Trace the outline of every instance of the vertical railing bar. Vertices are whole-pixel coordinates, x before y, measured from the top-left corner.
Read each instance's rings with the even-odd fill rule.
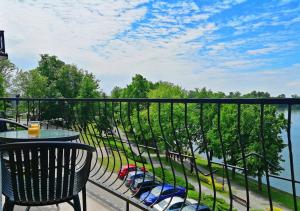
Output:
[[[153,129],[151,125],[150,110],[150,105],[151,104],[147,103],[147,119],[151,135],[152,139],[156,149],[156,153],[158,158],[160,167],[161,167],[162,171],[163,178],[165,178],[165,174],[161,159],[160,157],[159,150],[157,143],[157,140],[154,133]],[[153,205],[155,203],[154,201]]]
[[[133,154],[133,151],[131,146],[131,142],[129,138],[128,134],[126,130],[126,126],[124,122],[124,120],[122,114],[122,102],[120,102],[120,108],[119,106],[120,112],[120,118],[122,126],[122,128],[123,128],[127,143],[129,147],[132,154]],[[127,116],[129,119],[128,114],[130,117],[130,102],[128,102],[127,105]],[[126,174],[121,185],[124,185],[127,178],[128,174]],[[127,165],[128,167],[130,163],[128,158],[126,154],[125,156],[128,164]],[[137,166],[136,160],[134,158],[133,162],[134,160],[134,165]],[[129,189],[127,189],[127,190],[123,192],[123,194],[127,192],[128,192]],[[126,152],[125,147],[124,148],[124,152]],[[135,135],[134,133],[134,137],[135,139]],[[124,146],[123,143],[122,146]]]
[[[93,147],[97,149],[94,139],[97,139],[95,131],[93,125],[93,121],[89,121],[88,119],[88,124],[87,131],[88,129],[89,139],[87,135],[87,138],[89,140],[90,138]],[[90,172],[95,168],[98,162],[97,160],[98,156],[98,150],[95,151],[96,155],[96,158],[93,166],[91,163],[92,168],[91,166]],[[93,120],[95,118],[94,103],[95,102],[91,102],[92,104],[92,106],[90,106],[92,115]],[[91,145],[89,141],[88,141],[89,143],[89,145]],[[92,133],[91,131],[92,129]],[[98,144],[98,141],[97,142]]]
[[[292,182],[293,197],[294,205],[294,210],[298,210],[297,207],[297,199],[295,181],[294,167],[293,154],[292,149],[291,132],[291,112],[292,108],[290,103],[288,106],[288,124],[287,128],[288,144],[289,153],[290,163],[291,178]]]
[[[186,172],[182,157],[183,157],[181,151],[182,146],[178,141],[178,139],[175,131],[174,122],[174,104],[172,101],[171,106],[171,126],[175,142],[176,142],[177,149],[179,156],[183,172],[185,181],[186,181],[186,191],[188,191],[188,185]],[[186,198],[187,195],[184,197]],[[172,199],[170,200],[171,202],[172,200]],[[185,193],[187,194],[187,192]],[[171,197],[173,198],[173,196]]]
[[[27,101],[27,126],[29,123],[30,109],[30,103],[31,102]]]
[[[119,136],[123,151],[124,151],[124,154],[126,161],[125,165],[129,166],[129,161],[126,149],[125,148],[124,142],[123,142],[121,134],[114,117],[114,111],[113,113],[113,117],[116,127],[118,135]],[[122,102],[119,102],[119,116],[121,123],[121,124],[123,128],[126,139],[128,140],[127,132],[126,131],[122,116]],[[122,182],[117,188],[114,189],[117,190],[121,188],[124,184],[126,182]],[[121,162],[121,166],[122,168],[123,161]]]
[[[38,119],[36,120],[41,121],[41,117],[40,108],[41,104],[40,106],[41,101],[39,99],[38,102]]]
[[[116,164],[116,160],[114,152],[112,149],[113,149],[111,145],[110,140],[107,133],[106,128],[104,131],[106,141],[107,139],[108,145],[109,146],[113,159],[113,167],[110,173],[107,178],[102,182],[105,183],[111,178],[111,177],[114,172]],[[105,101],[104,104],[104,117],[106,118],[108,114],[107,107],[107,101]]]
[[[98,137],[94,127],[92,124],[92,130],[94,135],[92,139],[93,144],[96,149],[96,158],[94,166],[91,168],[91,172],[95,169],[98,162],[99,153],[100,155],[101,153],[100,165],[98,165],[98,169],[96,170],[95,171],[90,177],[94,177],[100,170],[102,166],[103,162],[103,153],[100,144],[99,137]],[[92,113],[93,119],[97,127],[96,118],[95,120],[96,113],[93,105],[92,109]],[[99,148],[100,154],[98,151]],[[100,119],[100,115],[99,113],[99,117]],[[97,142],[95,145],[95,141]],[[96,146],[97,144],[97,148]],[[98,106],[98,103],[97,104]],[[92,123],[93,125],[93,122]],[[99,133],[99,130],[98,131]]]
[[[80,135],[79,141],[81,144],[81,136],[83,140],[85,136],[85,132],[84,134],[82,127],[78,124],[80,124],[80,122],[77,118],[77,125],[76,122],[76,115],[74,115],[75,117],[75,122],[74,126],[77,131],[79,131]],[[81,150],[81,155],[79,161],[78,159],[78,163],[81,163],[82,160],[84,155],[83,156],[83,152]],[[76,106],[74,106],[75,113],[76,113],[80,112],[77,110],[80,108],[76,109]],[[82,165],[77,167],[77,169],[81,168],[84,164],[83,162]],[[79,102],[80,104],[83,102]],[[83,141],[85,142],[84,139]]]
[[[191,140],[190,133],[188,127],[188,121],[187,117],[188,109],[187,103],[185,103],[185,118],[184,116],[185,127],[189,144],[190,150],[191,148],[192,159],[191,161],[194,168],[195,168],[198,185],[199,193],[198,201],[196,209],[197,211],[200,204],[202,193],[201,186],[201,182],[199,176],[199,172],[198,167],[196,162],[196,158],[194,152]]]
[[[19,111],[19,95],[16,95],[16,118],[15,116],[16,122],[20,122],[18,121]]]
[[[4,100],[3,99],[4,107],[4,114],[3,118],[7,118],[7,105],[8,101]]]
[[[266,155],[265,143],[264,132],[264,104],[261,104],[260,107],[260,138],[261,140],[263,153],[264,163],[266,175],[267,186],[268,194],[269,201],[270,211],[273,211],[273,208],[271,195],[271,191],[269,177],[269,173],[267,160]]]
[[[215,211],[216,207],[216,199],[217,201],[216,194],[216,189],[215,185],[213,172],[211,163],[210,156],[208,150],[208,145],[207,140],[205,135],[203,111],[203,105],[201,102],[200,107],[200,124],[202,137],[204,146],[206,153],[207,160],[211,178],[212,182],[213,190],[213,195],[214,197],[212,210]]]
[[[36,121],[35,114],[35,100],[32,100],[32,117],[34,121]]]
[[[98,178],[96,178],[96,180],[100,180],[106,173],[107,172],[110,160],[109,151],[108,152],[107,147],[104,139],[102,135],[102,130],[98,123],[96,121],[96,125],[99,132],[100,140],[102,141],[106,155],[107,159],[107,162],[104,168],[104,170],[102,174],[101,175],[100,174]],[[100,102],[98,102],[99,116],[101,116],[101,108],[100,104],[101,106]]]
[[[112,135],[112,138],[114,142],[115,146],[118,156],[120,162],[120,166],[122,164],[122,160],[120,151],[119,150],[119,146],[118,148],[117,144],[114,134],[113,129],[111,125],[111,121],[109,124],[110,131]],[[112,114],[112,120],[115,126],[114,111],[114,104],[115,103],[111,102],[111,106],[112,106],[111,110]],[[115,180],[112,181],[111,184],[107,185],[109,186],[112,186],[118,179],[118,175],[115,179]]]
[[[91,177],[95,177],[100,171],[102,167],[103,163],[103,159],[104,157],[101,145],[101,140],[103,143],[102,137],[103,136],[99,134],[99,136],[96,135],[97,134],[94,127],[92,126],[93,133],[95,134],[95,139],[97,143],[99,151],[100,151],[101,157],[100,165],[98,165],[98,169],[96,170],[95,171],[91,176]],[[100,133],[98,125],[94,115],[93,114],[93,118],[98,131]],[[95,105],[97,105],[99,112],[98,114],[99,116],[100,119],[100,106],[99,102]],[[97,160],[98,158],[98,150],[96,150],[97,156]],[[93,108],[93,113],[95,114],[95,112]]]
[[[141,124],[140,113],[140,105],[141,104],[137,103],[137,115],[138,125],[140,129],[143,140],[146,141],[145,147],[146,147],[147,154],[149,158],[150,164],[152,169],[153,177],[153,182],[155,179],[155,170],[152,160],[152,158],[151,158],[148,146],[148,140],[147,142],[146,138],[144,134],[144,131]],[[149,192],[147,196],[141,201],[143,201],[149,196],[150,192]],[[145,174],[144,173],[142,182],[144,182],[145,178]]]
[[[239,143],[241,150],[242,157],[244,169],[244,176],[245,180],[246,196],[247,200],[246,203],[247,207],[247,211],[249,211],[250,207],[249,191],[248,176],[247,171],[248,173],[247,167],[244,144],[242,140],[241,131],[241,104],[238,104],[237,106],[238,112],[237,119],[237,123],[238,137]]]
[[[117,128],[118,137],[119,137],[124,153],[127,160],[128,160],[126,151],[121,137],[119,131],[115,118],[114,102],[111,102],[112,116],[113,125]],[[117,145],[116,139],[115,138],[114,133],[111,127],[110,125],[110,127],[111,133],[113,137],[114,142],[116,147],[120,162],[120,168],[122,168],[123,162],[119,148]],[[109,186],[113,185],[118,179],[118,177],[116,177],[116,178]],[[118,190],[122,185],[123,184],[119,185],[116,189],[115,187],[115,190]]]
[[[233,209],[232,204],[233,200],[232,195],[231,185],[229,176],[227,162],[225,148],[223,141],[221,129],[221,105],[219,102],[217,105],[217,111],[218,109],[217,116],[217,124],[219,139],[221,143],[222,152],[223,156],[223,159],[225,167],[226,177],[229,190],[230,202],[230,210],[232,210]]]
[[[162,136],[162,137],[164,141],[166,153],[168,155],[167,160],[169,161],[172,173],[173,179],[173,183],[175,188],[176,186],[176,177],[172,158],[170,158],[169,153],[168,147],[170,147],[167,144],[166,137],[162,126],[161,117],[161,103],[160,101],[158,105],[159,107],[159,114],[158,112],[159,119],[159,123],[160,129]],[[163,185],[165,182],[165,178],[163,178]]]

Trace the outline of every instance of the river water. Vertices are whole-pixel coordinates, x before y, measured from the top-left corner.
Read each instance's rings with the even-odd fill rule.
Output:
[[[295,179],[299,181],[300,181],[300,110],[294,110],[292,111],[291,126],[291,135],[292,145],[293,159],[294,165]],[[286,148],[282,151],[282,153],[284,160],[281,164],[281,165],[284,169],[279,175],[284,177],[291,178],[290,162],[289,155],[288,147],[284,147]],[[275,178],[270,178],[271,184],[271,186],[275,187],[281,190],[292,193],[292,186],[291,182],[277,179]],[[284,131],[283,136],[284,140],[287,145],[288,142],[287,135]],[[300,196],[300,184],[298,184],[297,186],[296,184],[297,195]],[[287,119],[287,111],[284,111],[286,117]]]

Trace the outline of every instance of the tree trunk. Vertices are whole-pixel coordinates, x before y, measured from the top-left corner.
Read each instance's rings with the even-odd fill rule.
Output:
[[[262,191],[262,176],[258,176],[258,189],[261,193]]]

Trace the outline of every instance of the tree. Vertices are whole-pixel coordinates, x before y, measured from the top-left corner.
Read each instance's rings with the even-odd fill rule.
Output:
[[[78,69],[75,65],[63,65],[57,72],[57,79],[55,82],[57,89],[61,94],[63,97],[68,98],[76,98],[79,94],[80,87],[83,79],[84,77],[84,73],[83,71]]]
[[[278,98],[286,98],[286,95],[285,94],[281,94],[276,97]]]
[[[123,89],[117,86],[116,87],[115,86],[111,92],[111,98],[122,98],[123,93]]]
[[[157,103],[146,105],[139,103],[139,114],[136,110],[133,112],[132,119],[136,135],[140,141],[148,144],[149,145],[154,145],[152,134],[150,128],[149,121],[151,122],[151,126],[155,135],[160,149],[163,150],[169,147],[173,148],[178,146],[177,141],[174,137],[174,132],[178,135],[177,138],[181,142],[183,147],[186,148],[188,147],[186,143],[187,139],[184,124],[182,120],[184,119],[184,104],[177,104],[173,105],[173,120],[171,114],[171,104],[161,104],[160,116],[159,112]],[[167,82],[160,82],[156,84],[156,88],[149,91],[147,97],[152,98],[185,98],[187,95],[186,91],[180,87]],[[148,119],[148,108],[149,106],[150,119]],[[173,127],[171,122],[174,122]],[[161,122],[161,125],[158,123]]]
[[[27,97],[39,98],[44,97],[46,96],[49,90],[48,89],[47,79],[46,77],[41,75],[36,69],[35,69],[28,72],[26,71],[19,71],[14,81],[15,81],[15,92],[22,95],[22,96]]]
[[[92,74],[86,73],[83,78],[80,84],[79,89],[79,98],[95,98],[100,97],[101,91],[100,93],[99,86],[99,81],[94,78],[96,77]]]
[[[132,79],[132,82],[124,89],[122,98],[123,97],[130,98],[146,98],[148,93],[153,85],[153,84],[141,75],[140,74],[136,74]]]
[[[267,92],[257,91],[253,91],[247,94],[243,95],[244,98],[269,98],[272,96]]]
[[[260,124],[260,107],[256,105],[243,105],[241,108],[241,120],[240,129],[242,146],[238,137],[237,113],[237,105],[222,105],[221,108],[220,123],[220,127],[218,127],[218,115],[213,116],[213,121],[208,130],[207,136],[209,144],[213,151],[216,158],[223,159],[223,149],[228,163],[234,166],[239,166],[244,167],[242,160],[241,147],[243,147],[246,155],[247,154],[251,156],[246,159],[248,174],[258,178],[258,189],[262,191],[262,178],[265,174],[266,167],[264,160],[264,155],[269,164],[268,167],[269,172],[273,174],[278,174],[282,169],[280,165],[282,158],[281,152],[285,146],[283,140],[282,133],[286,128],[287,122],[282,113],[277,113],[277,109],[276,106],[266,105],[264,111],[264,124],[262,125],[263,129],[264,139],[262,140]],[[267,152],[264,154],[262,141],[264,141],[265,148]],[[235,177],[235,167],[232,171],[232,176]],[[222,136],[223,146],[222,144],[220,134]]]
[[[78,99],[79,98],[98,98],[101,96],[101,92],[99,89],[99,81],[94,78],[96,77],[92,74],[86,73],[83,78],[80,84],[79,93]],[[82,125],[83,130],[87,130],[87,127],[90,121],[94,121],[95,119],[95,112],[98,105],[92,102],[80,102],[77,107],[77,111],[78,117],[79,124]],[[105,119],[99,118],[98,121],[101,122],[101,126],[103,121],[106,122],[108,121]],[[107,127],[109,126],[108,124]]]
[[[52,83],[52,82],[57,80],[58,78],[58,72],[65,64],[64,62],[56,58],[58,57],[54,56],[49,56],[48,54],[44,54],[40,56],[42,57],[41,58],[38,64],[39,64],[37,68],[36,68],[40,73],[42,75],[48,78],[48,83]]]
[[[10,85],[10,81],[12,76],[13,71],[16,69],[15,65],[8,60],[0,60],[0,96],[2,96],[2,97],[6,95],[7,89]]]

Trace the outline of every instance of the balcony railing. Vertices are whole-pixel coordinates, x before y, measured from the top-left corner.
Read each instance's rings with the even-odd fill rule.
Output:
[[[38,99],[16,98],[1,98],[0,105],[3,117],[25,124],[32,120],[40,120],[45,128],[64,128],[79,131],[81,135],[79,141],[93,146],[97,149],[93,159],[91,172],[89,181],[99,187],[117,196],[126,202],[126,210],[130,204],[144,210],[153,208],[144,204],[145,200],[141,199],[132,191],[133,185],[125,186],[127,175],[123,180],[119,179],[119,172],[122,167],[132,164],[141,169],[145,169],[153,174],[152,179],[163,184],[170,184],[174,186],[182,186],[186,191],[182,197],[186,203],[192,198],[196,200],[198,204],[205,204],[213,210],[240,210],[263,209],[275,210],[275,207],[280,207],[284,210],[298,210],[299,202],[297,187],[300,182],[300,174],[297,153],[298,148],[293,148],[292,145],[297,146],[296,134],[300,127],[293,119],[294,115],[299,115],[300,99],[107,99]],[[279,200],[288,200],[287,205]],[[261,186],[257,185],[260,180]],[[142,181],[146,180],[144,175]]]

